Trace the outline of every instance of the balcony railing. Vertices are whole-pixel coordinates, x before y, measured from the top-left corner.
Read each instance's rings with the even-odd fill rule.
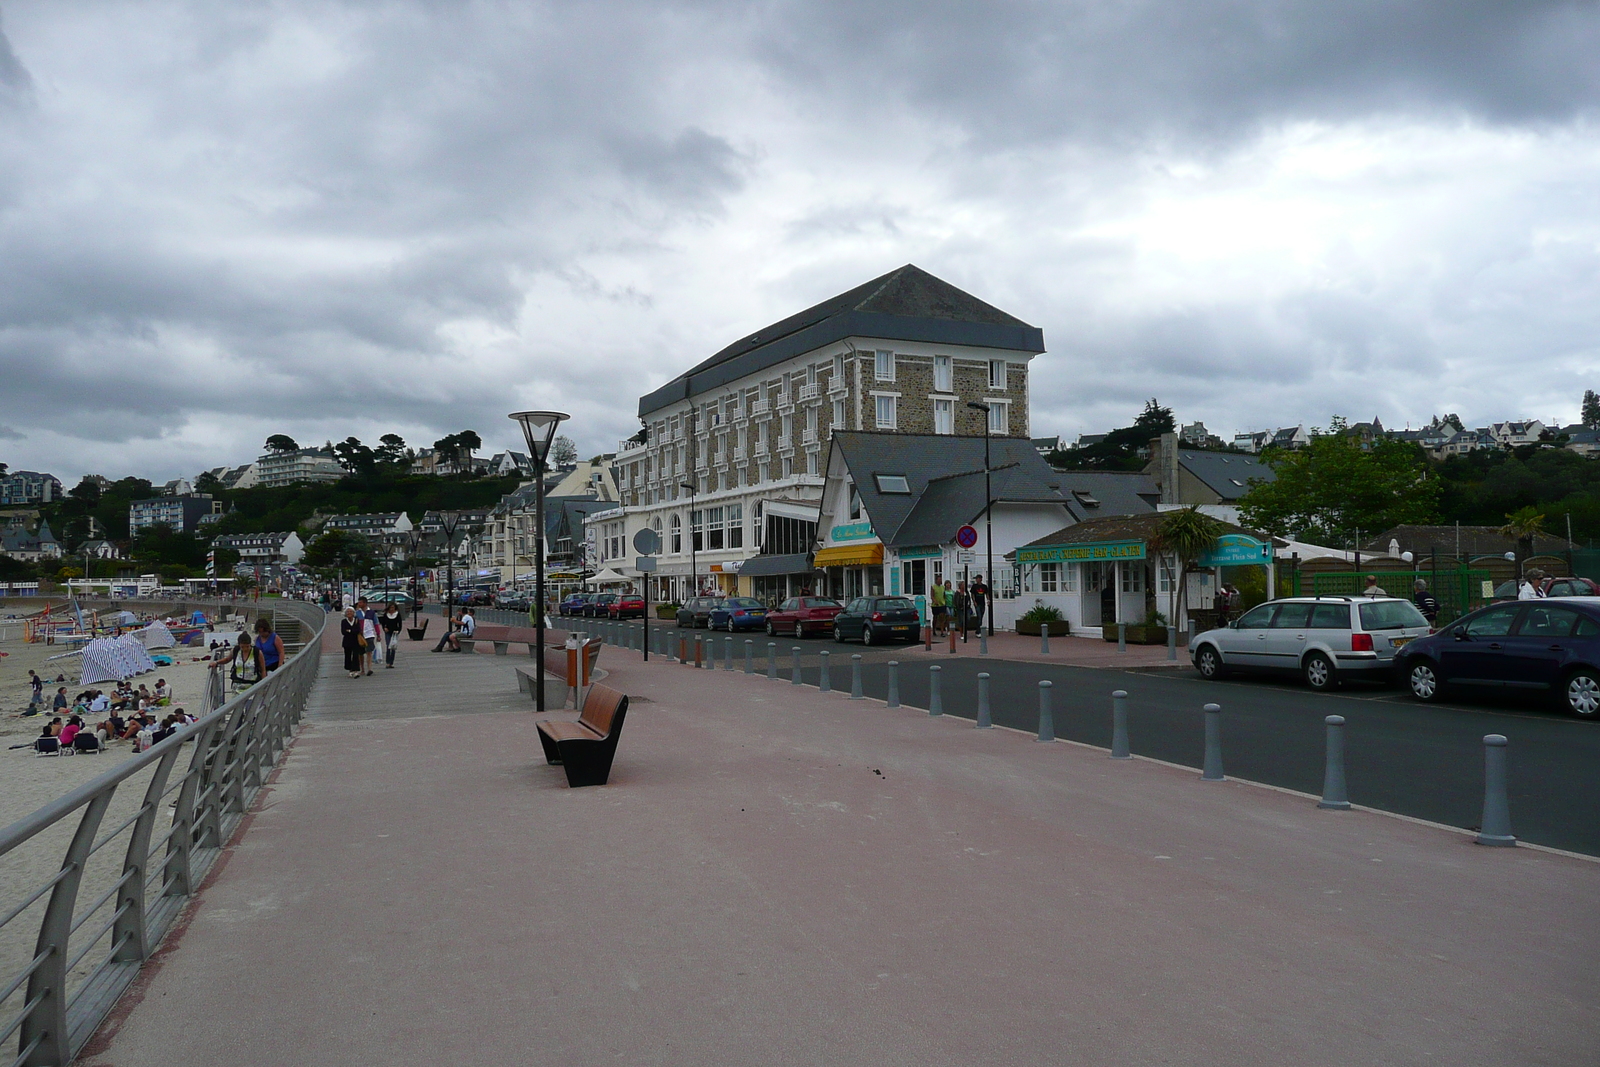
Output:
[[[802,431],[802,443],[807,445],[816,443],[817,439],[817,431],[809,429]]]
[[[739,446],[732,449],[732,458],[733,462],[737,463],[745,461],[747,456],[745,447]]]
[[[768,414],[770,409],[768,400],[762,399],[751,402],[749,409],[749,413],[752,418],[764,416]]]
[[[804,401],[817,399],[820,394],[820,385],[817,383],[806,383],[799,386],[798,396],[800,401]]]
[[[755,455],[760,456],[767,455],[769,451],[769,447],[766,441],[758,441],[754,447]]]
[[[643,449],[647,447],[646,443],[637,441],[630,438],[618,442],[617,453],[619,456],[628,452]]]

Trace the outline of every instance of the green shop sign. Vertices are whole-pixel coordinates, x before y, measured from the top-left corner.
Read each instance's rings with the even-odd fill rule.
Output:
[[[1142,541],[1117,541],[1109,542],[1027,547],[1017,549],[1016,562],[1022,564],[1119,560],[1141,560],[1146,558],[1146,543]]]
[[[849,524],[834,526],[831,531],[831,538],[833,542],[844,542],[868,539],[875,536],[871,522],[857,522]]]
[[[1197,562],[1201,567],[1220,567],[1258,565],[1266,565],[1272,561],[1274,553],[1270,544],[1242,534],[1227,534],[1220,536],[1215,549],[1201,557]]]
[[[919,547],[904,548],[897,550],[898,557],[903,560],[938,558],[944,555],[942,547],[938,546],[923,546]]]

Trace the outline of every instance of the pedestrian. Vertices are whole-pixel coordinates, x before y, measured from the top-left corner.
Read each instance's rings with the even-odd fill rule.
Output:
[[[1387,592],[1378,584],[1378,580],[1375,574],[1367,574],[1365,581],[1365,586],[1360,595],[1367,597],[1384,597],[1388,596]]]
[[[954,618],[961,628],[964,641],[968,626],[969,601],[965,580],[957,583],[951,603],[951,607]]]
[[[1545,576],[1542,570],[1535,568],[1527,571],[1518,587],[1518,600],[1538,599],[1545,596],[1543,580]]]
[[[263,670],[269,674],[277,670],[285,658],[284,648],[281,638],[274,631],[270,620],[264,616],[258,618],[255,625],[256,637],[254,644],[261,654]]]
[[[363,639],[361,669],[363,674],[370,675],[374,673],[372,668],[376,657],[381,654],[381,637],[376,615],[364,597],[357,599],[356,611],[361,627],[361,635]]]
[[[988,604],[989,588],[984,582],[983,575],[979,574],[974,576],[973,582],[969,590],[975,627],[981,632],[983,628]]]
[[[356,678],[361,676],[362,659],[363,655],[362,621],[356,615],[354,607],[345,607],[340,624],[341,644],[344,654],[344,668],[350,678]]]
[[[948,621],[948,606],[944,586],[936,579],[931,585],[929,598],[932,616],[932,628],[934,636],[942,636]]]
[[[398,634],[402,626],[403,618],[397,603],[391,601],[380,620],[384,641],[385,654],[384,658],[387,669],[393,669],[398,643]]]
[[[1431,627],[1436,621],[1441,608],[1437,599],[1429,592],[1426,580],[1417,579],[1414,584],[1414,602]]]
[[[44,683],[42,678],[30,669],[29,671],[31,691],[30,704],[37,705],[43,703],[43,687]]]

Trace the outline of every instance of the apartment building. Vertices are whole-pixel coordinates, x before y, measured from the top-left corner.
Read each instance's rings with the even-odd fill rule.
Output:
[[[1029,438],[1029,362],[1044,350],[1041,331],[910,264],[742,338],[639,400],[642,433],[620,443],[614,461],[620,506],[590,515],[586,524],[595,549],[593,564],[635,577],[632,535],[641,528],[654,529],[663,541],[652,596],[675,599],[700,588],[734,592],[742,564],[759,554],[804,556],[814,544],[829,441],[835,431],[852,430]],[[969,401],[987,405],[987,412],[971,409]]]
[[[162,524],[177,532],[192,533],[202,525],[221,517],[223,503],[207,494],[187,494],[176,496],[161,496],[131,502],[129,512],[129,536],[136,537],[145,529]]]
[[[264,487],[277,487],[306,482],[337,481],[346,474],[329,451],[322,449],[301,449],[293,451],[269,452],[260,456],[255,465],[257,485]]]

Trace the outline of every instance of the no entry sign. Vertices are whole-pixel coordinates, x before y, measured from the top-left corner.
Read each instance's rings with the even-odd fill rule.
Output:
[[[974,527],[970,525],[964,525],[958,531],[956,535],[956,542],[962,548],[970,549],[977,543],[978,535]]]

